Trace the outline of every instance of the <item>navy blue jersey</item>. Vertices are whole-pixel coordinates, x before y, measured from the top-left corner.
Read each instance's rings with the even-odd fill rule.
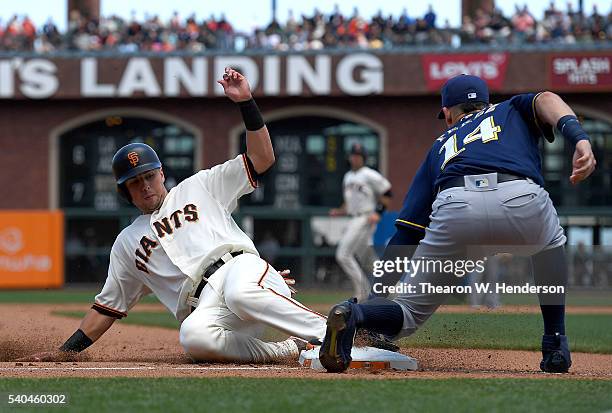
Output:
[[[438,188],[448,180],[457,177],[495,172],[506,173],[532,178],[538,184],[543,185],[543,178],[541,172],[541,159],[538,146],[539,140],[544,134],[535,113],[535,100],[539,94],[530,93],[515,96],[508,100],[489,107],[481,111],[468,114],[435,141],[425,160],[416,173],[395,225],[406,226],[410,228],[425,229],[429,223],[429,217]]]

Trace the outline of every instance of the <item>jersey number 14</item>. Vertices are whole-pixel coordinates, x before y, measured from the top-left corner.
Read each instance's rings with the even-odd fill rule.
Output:
[[[501,127],[494,124],[493,115],[482,120],[478,127],[475,129],[463,139],[463,147],[460,149],[457,148],[457,135],[453,134],[444,144],[440,149],[440,155],[444,150],[444,160],[440,169],[444,169],[447,163],[466,149],[466,145],[472,142],[479,140],[483,143],[487,143],[491,141],[498,140],[498,135],[501,131]]]

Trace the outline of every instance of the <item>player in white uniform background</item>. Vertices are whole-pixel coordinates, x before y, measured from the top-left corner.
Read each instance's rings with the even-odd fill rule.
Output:
[[[367,155],[365,150],[361,144],[356,143],[352,145],[349,157],[350,169],[343,177],[343,192],[344,204],[339,208],[335,208],[329,211],[331,216],[349,215],[351,218],[337,247],[336,254],[336,259],[341,268],[350,277],[353,287],[355,296],[360,301],[366,299],[369,294],[370,285],[368,278],[356,257],[369,257],[371,252],[372,237],[382,214],[388,205],[391,194],[391,184],[383,175],[365,165]]]
[[[195,360],[216,360],[265,362],[285,357],[298,357],[300,340],[290,339],[280,342],[265,342],[251,333],[257,325],[267,325],[307,341],[324,337],[326,325],[324,317],[291,298],[291,292],[282,275],[260,258],[250,238],[240,229],[231,216],[239,198],[255,189],[258,176],[270,168],[275,160],[269,134],[252,96],[246,78],[232,69],[226,69],[223,79],[219,81],[228,97],[238,103],[247,131],[247,152],[222,164],[199,172],[167,191],[164,185],[163,167],[153,149],[142,143],[129,144],[118,151],[113,160],[113,169],[120,193],[143,213],[119,234],[112,248],[108,275],[105,285],[77,330],[58,351],[33,355],[34,360],[47,361],[62,357],[64,352],[80,352],[92,344],[145,295],[153,293],[181,323],[179,340],[186,353]]]

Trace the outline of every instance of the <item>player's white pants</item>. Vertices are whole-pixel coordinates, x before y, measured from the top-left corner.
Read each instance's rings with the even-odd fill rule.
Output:
[[[256,337],[254,330],[261,329],[262,325],[268,325],[284,332],[307,340],[323,338],[326,328],[326,318],[293,299],[289,289],[281,275],[265,261],[253,254],[241,254],[221,267],[212,277],[222,277],[222,283],[214,283],[223,287],[218,291],[209,284],[202,291],[197,308],[183,322],[180,329],[180,342],[187,354],[195,360],[220,360],[250,362],[264,362],[286,357],[298,357],[297,345],[291,340],[276,343],[263,341]]]
[[[368,222],[368,214],[364,214],[352,218],[345,229],[344,234],[338,244],[335,256],[338,263],[342,269],[350,278],[352,283],[355,296],[361,301],[368,297],[370,287],[368,279],[364,271],[355,257],[365,257],[369,256],[370,240],[371,240],[376,227]]]

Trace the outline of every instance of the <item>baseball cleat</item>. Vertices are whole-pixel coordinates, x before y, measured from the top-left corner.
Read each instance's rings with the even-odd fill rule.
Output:
[[[313,349],[317,346],[321,345],[321,342],[319,340],[315,339],[308,341],[298,337],[292,336],[288,338],[293,341],[296,345],[298,349],[298,354],[302,351],[312,350]]]
[[[296,344],[298,352],[298,354],[302,351],[307,350],[307,348],[308,342],[305,340],[298,337],[292,336],[288,339],[291,340]]]
[[[327,321],[327,327],[325,336],[319,352],[319,360],[328,372],[344,372],[349,366],[352,360],[351,356],[351,352],[356,332],[355,312],[353,307],[357,300],[349,300],[334,306],[330,311]]]
[[[540,364],[540,367],[542,371],[550,373],[567,373],[572,364],[567,336],[557,333],[554,335],[543,335],[542,340],[542,352],[543,358]]]

